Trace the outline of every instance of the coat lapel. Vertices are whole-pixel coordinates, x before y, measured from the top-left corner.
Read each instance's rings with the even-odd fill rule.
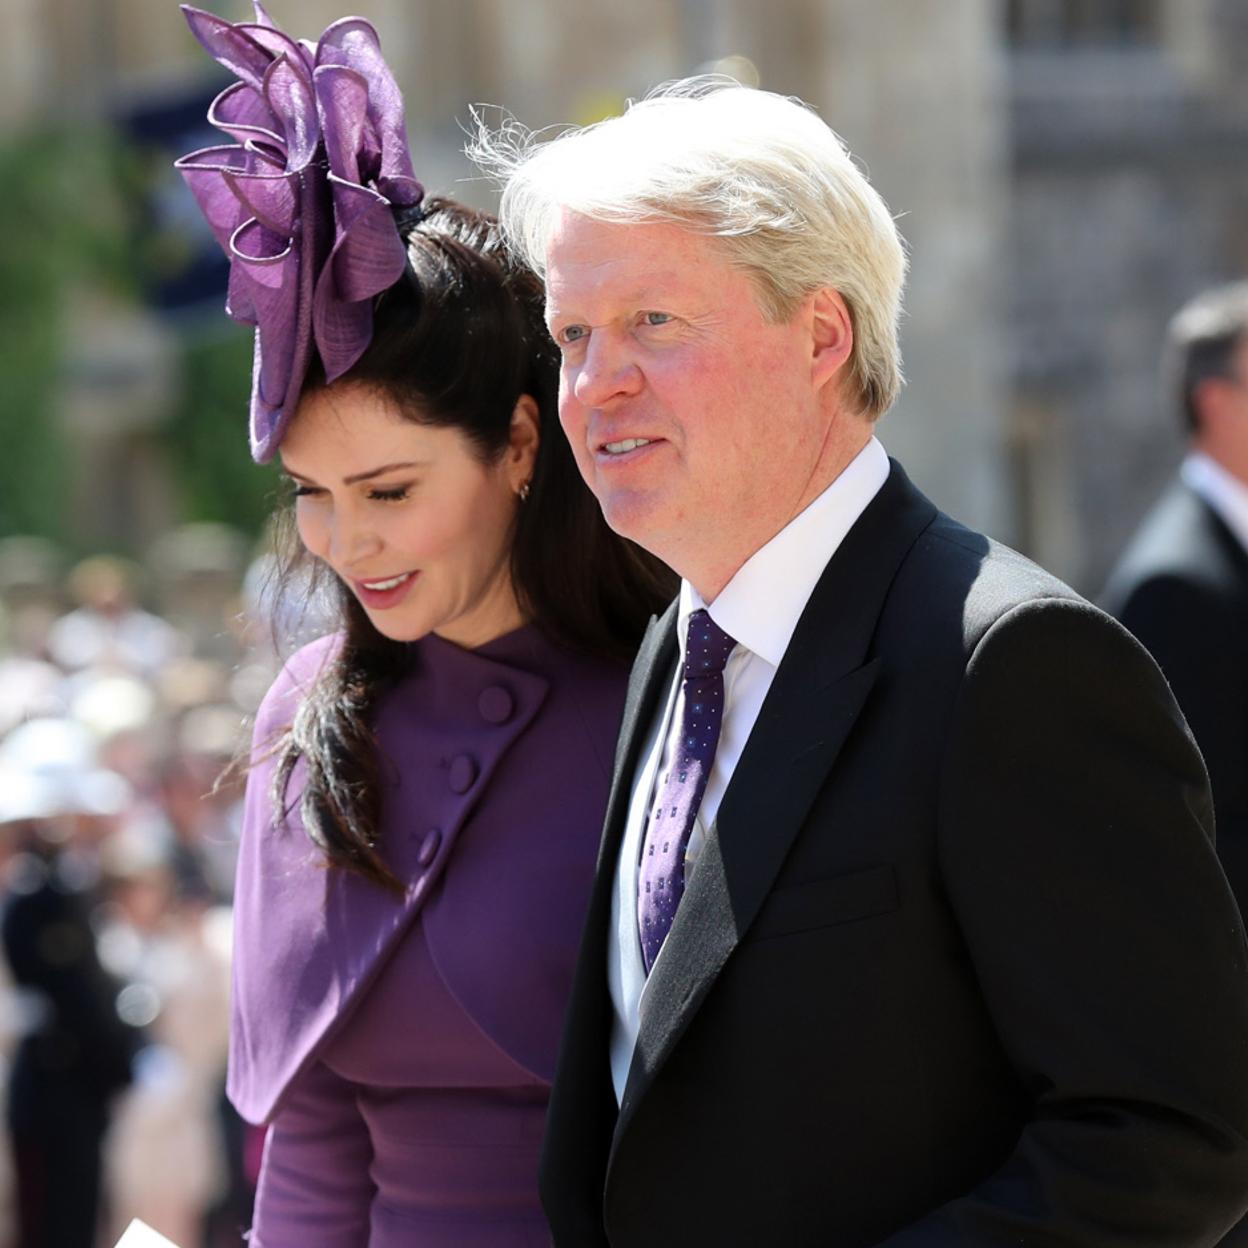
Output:
[[[868,658],[876,623],[894,576],[912,545],[938,513],[893,461],[889,478],[828,564],[798,624],[722,802],[643,997],[638,1040],[621,1108],[617,1142],[651,1083],[691,1021],[768,894],[815,797],[828,778],[879,674],[879,660]]]

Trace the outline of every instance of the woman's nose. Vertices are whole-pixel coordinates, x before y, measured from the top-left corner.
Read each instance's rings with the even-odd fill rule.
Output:
[[[380,550],[382,543],[373,527],[352,516],[336,514],[330,525],[329,540],[329,561],[336,567],[346,569],[361,565]]]

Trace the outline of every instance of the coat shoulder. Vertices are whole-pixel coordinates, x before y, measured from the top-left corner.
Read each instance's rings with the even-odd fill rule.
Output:
[[[1157,586],[1166,586],[1168,595],[1179,589],[1206,599],[1248,598],[1248,553],[1238,546],[1232,534],[1203,500],[1181,482],[1174,483],[1146,515],[1111,572],[1099,600],[1111,614],[1127,622],[1142,595],[1152,594]]]
[[[907,626],[912,635],[954,641],[962,656],[968,656],[993,626],[1022,607],[1056,604],[1076,605],[1097,615],[1101,614],[1067,584],[1015,550],[940,513],[918,539],[899,571],[890,593],[886,615]]]

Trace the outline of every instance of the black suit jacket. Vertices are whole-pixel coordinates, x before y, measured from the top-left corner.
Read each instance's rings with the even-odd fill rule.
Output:
[[[1182,482],[1175,482],[1148,516],[1111,576],[1103,598],[1104,605],[1141,641],[1159,663],[1203,753],[1209,771],[1215,807],[1218,851],[1241,908],[1248,905],[1248,554],[1210,506]]]
[[[550,1112],[541,1188],[558,1246],[826,1246],[1061,1245],[1066,1248],[1213,1244],[1248,1202],[1248,954],[1239,916],[1211,846],[1209,789],[1199,756],[1155,664],[1122,628],[1026,560],[941,516],[897,467],[829,563],[801,619],[709,834],[642,1003],[640,1037],[618,1114],[608,1064],[607,934],[612,883],[634,770],[648,725],[675,672],[675,610],[652,626],[634,668],[587,927]]]

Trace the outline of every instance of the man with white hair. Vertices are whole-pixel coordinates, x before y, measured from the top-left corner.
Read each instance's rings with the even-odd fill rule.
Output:
[[[890,214],[827,125],[799,103],[760,91],[693,81],[657,93],[619,117],[549,142],[483,135],[475,153],[507,177],[501,210],[510,238],[547,281],[548,325],[563,354],[560,415],[581,469],[613,528],[667,561],[683,578],[679,598],[649,632],[633,669],[599,863],[549,1119],[542,1192],[558,1246],[607,1245],[1169,1246],[1214,1244],[1248,1203],[1248,957],[1241,921],[1212,848],[1208,783],[1199,756],[1157,667],[1123,629],[1036,566],[937,512],[872,436],[901,384],[896,329],[906,260]]]

